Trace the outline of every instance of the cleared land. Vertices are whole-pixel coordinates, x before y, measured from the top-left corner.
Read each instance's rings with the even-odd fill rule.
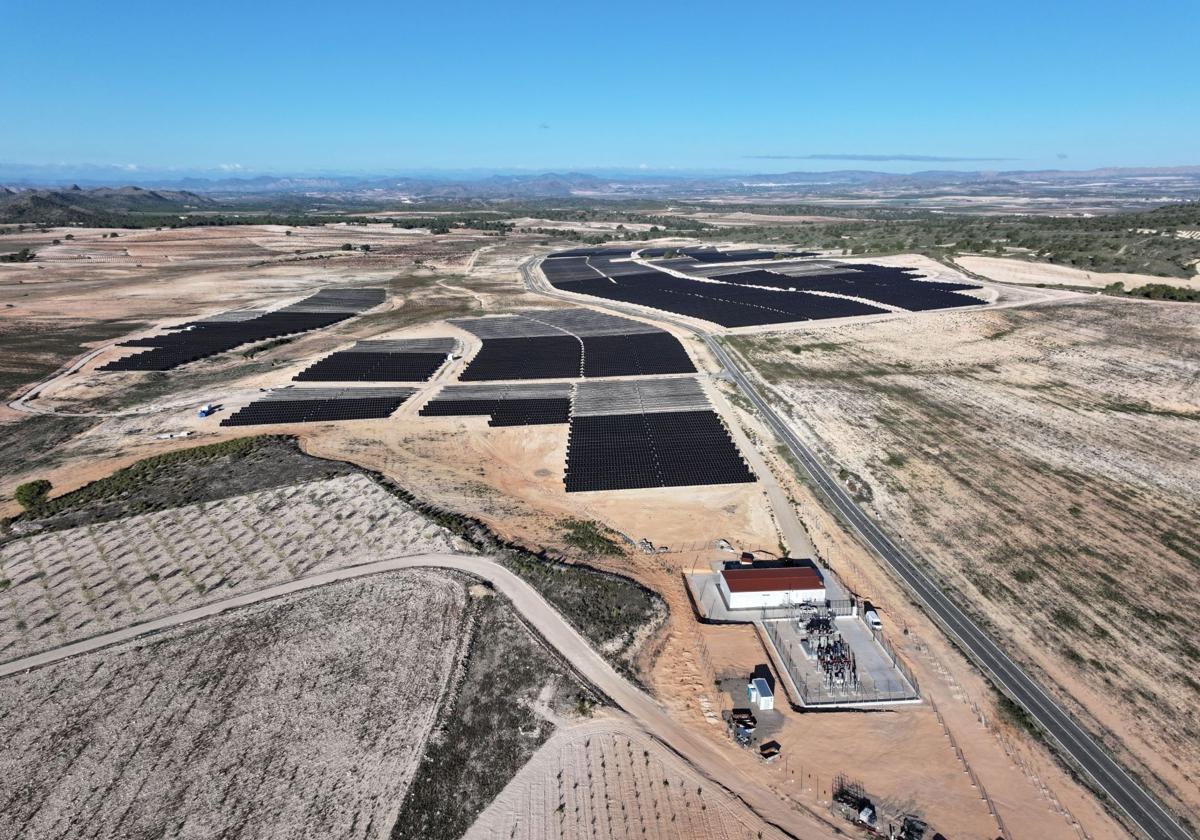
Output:
[[[464,840],[498,840],[503,837],[524,840],[556,840],[560,838],[623,838],[731,840],[783,837],[724,791],[710,783],[651,738],[619,720],[608,720],[562,730],[546,743],[464,835]]]
[[[1077,700],[1110,734],[1110,746],[1125,746],[1193,810],[1200,773],[1200,685],[1191,628],[1200,600],[1190,582],[1200,557],[1197,421],[1200,411],[1195,344],[1200,328],[1188,304],[1152,304],[1102,298],[990,312],[944,314],[935,329],[917,333],[900,321],[835,327],[819,333],[734,339],[733,344],[772,383],[779,403],[797,419],[797,429],[822,448],[865,502],[1005,638],[1071,703]]]
[[[382,556],[453,551],[458,544],[454,537],[363,475],[346,476],[275,489],[23,538],[0,547],[4,610],[0,615],[0,656],[9,659],[219,599],[243,591]]]
[[[1174,286],[1200,290],[1200,278],[1167,278],[1145,274],[1088,271],[1070,267],[1010,258],[974,256],[958,256],[954,261],[969,271],[995,281],[1027,285],[1038,285],[1103,288],[1113,283],[1122,282],[1128,290],[1150,284],[1165,283]]]
[[[0,816],[1,836],[30,838],[139,836],[376,837],[387,831],[412,780],[458,650],[468,598],[465,586],[440,575],[415,570],[347,583],[288,598],[0,682],[0,768],[6,781]]]

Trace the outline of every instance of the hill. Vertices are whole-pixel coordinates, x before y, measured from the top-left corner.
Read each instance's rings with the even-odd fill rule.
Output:
[[[3,190],[0,194],[0,222],[15,223],[31,223],[51,225],[82,224],[105,226],[114,224],[114,216],[134,214],[167,214],[215,207],[211,199],[186,191],[149,190],[134,186],[115,188],[99,188],[86,190],[74,186],[68,189],[53,189]]]

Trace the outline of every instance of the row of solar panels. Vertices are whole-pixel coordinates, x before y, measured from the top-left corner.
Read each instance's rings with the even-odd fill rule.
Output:
[[[705,411],[667,412],[573,417],[570,424],[565,482],[567,492],[573,492],[753,482],[756,478],[746,464],[719,417],[712,410]]]
[[[415,391],[410,391],[406,394],[399,394],[383,397],[353,397],[329,399],[297,399],[263,400],[252,403],[221,421],[221,426],[234,426],[297,423],[328,422],[363,419],[380,419],[390,417]]]
[[[238,320],[205,320],[189,322],[159,335],[121,342],[124,346],[153,348],[142,352],[120,358],[98,368],[102,371],[162,371],[233,349],[239,346],[322,328],[349,318],[384,301],[385,294],[383,289],[353,289],[349,290],[323,290],[304,300],[281,309]]]
[[[347,381],[400,382],[424,382],[430,380],[447,360],[448,356],[444,353],[381,353],[350,350],[335,353],[320,360],[293,377],[294,382],[336,382]]]
[[[578,250],[543,261],[542,268],[549,282],[559,290],[662,310],[732,327],[878,314],[890,311],[886,306],[915,311],[980,305],[981,300],[958,292],[979,288],[966,284],[930,282],[913,276],[913,270],[867,264],[841,265],[824,272],[808,270],[789,274],[794,268],[729,269],[728,273],[696,268],[707,276],[690,279],[625,259],[629,252],[611,253],[612,249],[596,249],[587,255]],[[674,269],[685,271],[691,261],[714,263],[770,258],[777,252],[752,250],[715,252],[704,249],[683,249],[691,259],[671,264]],[[664,255],[672,249],[645,249],[642,255]]]
[[[461,381],[477,381],[593,377],[638,376],[696,372],[693,363],[679,340],[665,331],[630,335],[568,336],[549,336],[484,339],[480,350],[460,376]]]

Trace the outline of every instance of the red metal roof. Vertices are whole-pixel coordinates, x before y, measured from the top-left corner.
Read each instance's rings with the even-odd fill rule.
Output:
[[[810,567],[787,567],[783,568],[743,569],[725,570],[721,573],[730,592],[809,590],[824,588],[823,580],[818,571]]]

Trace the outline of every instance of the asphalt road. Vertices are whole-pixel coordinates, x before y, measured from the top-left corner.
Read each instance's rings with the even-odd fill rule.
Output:
[[[403,569],[437,568],[458,570],[486,580],[508,598],[527,623],[587,681],[594,685],[641,727],[691,764],[701,775],[742,801],[748,808],[786,837],[829,840],[837,833],[831,824],[792,806],[764,786],[760,780],[734,767],[722,752],[718,742],[692,731],[688,726],[673,719],[659,703],[619,674],[531,585],[488,557],[447,554],[427,554],[392,558],[322,573],[247,593],[1,664],[0,677],[16,674],[222,614],[232,610],[339,582]]]
[[[839,483],[761,395],[736,360],[713,336],[685,321],[663,316],[663,320],[684,328],[699,336],[747,397],[833,507],[908,588],[943,629],[955,640],[1005,693],[1029,713],[1056,744],[1142,833],[1152,840],[1193,840],[1189,834],[1159,800],[1137,781],[1071,715],[1056,702],[985,633],[858,506]],[[579,303],[578,299],[556,291],[538,276],[536,259],[520,265],[526,284],[531,290]],[[639,310],[597,301],[603,307],[646,315]]]

